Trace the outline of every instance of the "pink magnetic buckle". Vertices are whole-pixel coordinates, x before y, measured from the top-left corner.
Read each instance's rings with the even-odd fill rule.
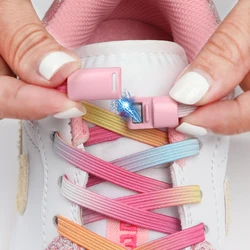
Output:
[[[67,85],[68,97],[72,100],[76,101],[91,100],[112,100],[121,98],[121,68],[93,68],[89,69],[82,69],[78,70],[68,77]]]
[[[142,122],[138,123],[131,118],[128,120],[128,129],[139,129],[162,128],[173,128],[179,125],[178,110],[178,106],[176,102],[166,95],[161,97],[157,97],[135,98],[134,100],[134,104],[141,116]]]

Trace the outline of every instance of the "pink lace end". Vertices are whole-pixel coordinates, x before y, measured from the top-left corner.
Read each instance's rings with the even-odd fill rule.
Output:
[[[66,82],[64,83],[58,87],[57,86],[57,90],[63,93],[67,93],[67,83]]]
[[[75,146],[75,147],[86,142],[89,138],[89,130],[87,124],[82,119],[82,117],[78,117],[80,118],[75,118],[71,119],[71,123],[72,139],[73,146]]]

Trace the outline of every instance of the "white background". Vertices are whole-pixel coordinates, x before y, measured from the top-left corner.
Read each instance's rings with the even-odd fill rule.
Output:
[[[230,181],[231,215],[231,224],[228,242],[225,250],[233,250],[250,249],[250,231],[249,227],[250,223],[250,169],[249,165],[250,159],[250,133],[237,136],[233,136],[229,155],[228,174]],[[2,120],[0,123],[0,166],[1,171],[0,180],[0,249],[3,250],[8,249],[8,244],[15,219],[15,197],[17,178],[18,166],[17,161],[18,149],[17,145],[18,131],[18,122],[11,120]],[[215,0],[217,7],[222,18],[224,18],[236,2],[236,0]],[[33,0],[34,5],[36,8],[39,16],[42,17],[44,13],[50,4],[52,0]]]

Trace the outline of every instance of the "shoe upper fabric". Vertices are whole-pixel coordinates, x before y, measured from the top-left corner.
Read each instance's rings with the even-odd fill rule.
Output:
[[[163,30],[174,41],[184,48],[190,61],[192,61],[197,54],[204,45],[207,40],[212,34],[218,25],[219,20],[214,6],[211,0],[194,0],[191,2],[187,0],[122,0],[87,0],[83,1],[79,0],[56,0],[45,17],[44,21],[49,32],[63,45],[69,48],[74,49],[89,43],[109,41],[106,39],[115,39],[114,33],[118,32],[121,28],[118,24],[113,31],[112,26],[102,31],[102,26],[107,21],[113,20],[116,23],[123,19],[136,21],[153,25]],[[125,39],[128,40],[128,33]],[[112,36],[109,36],[110,32],[112,32]]]

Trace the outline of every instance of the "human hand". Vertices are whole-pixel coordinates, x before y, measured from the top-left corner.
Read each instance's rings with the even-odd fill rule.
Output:
[[[81,63],[79,58],[75,54],[59,45],[45,29],[42,23],[37,16],[30,0],[0,0],[0,118],[36,119],[40,119],[50,115],[59,114],[58,117],[65,118],[70,118],[82,115],[86,112],[82,104],[74,102],[68,99],[66,95],[54,89],[52,89],[62,84],[68,76],[81,67]],[[16,74],[20,79],[15,79]]]
[[[220,134],[235,134],[250,131],[250,35],[250,0],[241,0],[238,3],[211,38],[197,57],[195,61],[191,64],[182,77],[170,91],[170,96],[177,101],[181,103],[200,106],[195,112],[186,117],[181,120],[181,124],[176,130],[185,133],[195,135],[205,135],[209,131]],[[231,93],[239,83],[244,92],[234,100],[221,100]]]

